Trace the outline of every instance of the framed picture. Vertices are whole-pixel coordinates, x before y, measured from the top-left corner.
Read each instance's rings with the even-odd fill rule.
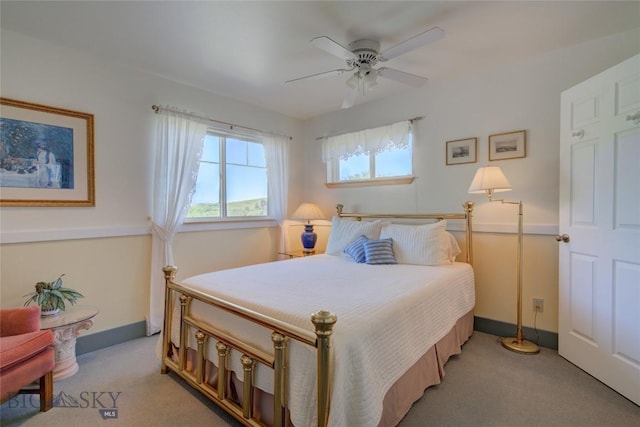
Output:
[[[517,131],[491,135],[489,137],[489,161],[520,158],[524,158],[526,155],[526,130],[521,130]]]
[[[92,114],[79,112],[4,98],[0,98],[0,206],[95,206],[94,183],[94,120]]]
[[[446,165],[452,165],[470,163],[475,163],[477,160],[476,150],[477,146],[477,138],[468,138],[466,139],[455,140],[446,142]]]

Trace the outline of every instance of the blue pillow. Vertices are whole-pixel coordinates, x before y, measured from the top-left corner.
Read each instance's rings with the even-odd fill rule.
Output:
[[[367,264],[397,264],[396,260],[394,256],[393,247],[391,237],[386,239],[374,240],[369,240],[363,243],[366,261]]]
[[[344,248],[343,252],[349,255],[358,263],[364,263],[366,259],[365,255],[364,246],[364,242],[368,241],[367,236],[363,235],[348,245]]]

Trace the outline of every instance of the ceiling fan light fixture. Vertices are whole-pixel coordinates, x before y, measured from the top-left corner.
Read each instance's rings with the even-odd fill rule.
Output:
[[[367,89],[372,89],[373,87],[377,86],[377,73],[374,69],[365,75],[363,79],[365,85]]]
[[[356,72],[346,81],[347,86],[352,89],[356,89],[358,87],[359,79],[359,74],[360,73]]]

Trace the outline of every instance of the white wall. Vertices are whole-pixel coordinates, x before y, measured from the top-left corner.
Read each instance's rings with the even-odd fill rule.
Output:
[[[484,197],[467,194],[467,190],[477,168],[488,164],[488,134],[527,129],[527,158],[489,162],[502,168],[513,186],[513,191],[504,194],[510,199],[523,200],[528,230],[554,231],[558,221],[558,175],[560,95],[562,91],[640,51],[640,31],[636,30],[549,53],[526,61],[452,80],[429,82],[419,90],[410,90],[400,96],[339,111],[309,120],[305,124],[306,162],[309,172],[306,177],[305,188],[326,210],[333,211],[336,202],[344,203],[346,208],[355,206],[378,210],[393,208],[401,212],[456,210],[465,199],[477,201],[476,221],[485,224],[515,224],[516,216],[503,206],[484,204]],[[337,134],[415,117],[424,116],[417,124],[415,183],[407,186],[373,187],[353,189],[326,189],[324,185],[326,178],[324,165],[321,161],[321,141],[315,141],[317,137]],[[445,141],[478,136],[478,163],[445,166]]]
[[[558,233],[560,92],[640,51],[640,31],[635,30],[545,54],[529,60],[447,81],[428,82],[425,87],[381,102],[365,104],[309,120],[305,125],[306,160],[307,170],[305,189],[326,212],[333,212],[337,203],[343,203],[347,211],[390,212],[439,212],[460,211],[462,201],[476,201],[475,218],[476,231],[493,232],[516,232],[517,206],[488,203],[485,196],[466,194],[477,167],[490,164],[502,167],[513,187],[513,191],[499,194],[509,200],[522,200],[524,205],[525,237],[524,324],[533,326],[531,297],[545,298],[545,313],[537,319],[538,327],[557,332],[557,248],[552,236]],[[398,186],[327,189],[324,185],[326,174],[321,158],[321,142],[315,138],[391,123],[417,116],[425,116],[417,124],[415,179],[414,184]],[[484,235],[476,239],[477,316],[515,323],[515,240],[498,235]],[[522,129],[527,131],[527,158],[488,162],[488,135]],[[478,137],[478,163],[447,166],[445,162],[445,141]]]
[[[70,109],[95,114],[96,208],[3,208],[0,227],[5,241],[20,232],[18,239],[23,240],[34,234],[37,240],[49,230],[73,230],[79,237],[102,232],[105,228],[111,231],[138,232],[147,228],[151,205],[151,182],[153,170],[153,138],[155,130],[154,114],[151,108],[152,104],[171,105],[200,113],[220,120],[293,136],[295,149],[292,155],[301,155],[300,123],[284,116],[234,101],[115,64],[104,59],[86,55],[12,32],[2,30],[1,90],[4,97]],[[293,179],[293,203],[301,191]],[[300,174],[300,166],[293,164],[292,177]]]
[[[95,114],[95,178],[96,206],[83,208],[25,207],[4,207],[0,208],[1,256],[1,303],[3,307],[21,305],[25,295],[37,281],[53,280],[61,273],[66,273],[65,284],[83,292],[86,297],[81,303],[99,305],[102,311],[90,333],[143,320],[147,309],[150,249],[149,225],[154,159],[153,141],[155,122],[151,104],[169,105],[198,112],[219,120],[292,136],[292,158],[302,157],[301,123],[288,117],[224,98],[113,63],[104,58],[99,58],[2,29],[0,76],[2,97]],[[179,238],[175,259],[186,263],[182,273],[276,259],[274,228],[254,230],[226,230],[203,233],[187,233]],[[291,166],[290,210],[295,209],[302,195],[302,163],[294,162]],[[191,253],[209,253],[210,257],[192,261]],[[209,237],[196,239],[192,249],[180,244],[202,236]],[[261,243],[266,243],[252,251],[247,250]]]

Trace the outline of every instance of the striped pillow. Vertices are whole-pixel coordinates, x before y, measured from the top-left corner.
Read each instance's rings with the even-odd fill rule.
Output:
[[[364,263],[366,259],[364,247],[364,243],[368,241],[368,238],[363,235],[345,247],[343,252],[349,255],[358,263]]]
[[[374,240],[369,240],[363,243],[366,261],[367,264],[397,264],[396,260],[394,256],[393,247],[393,242],[391,238],[386,239]]]

